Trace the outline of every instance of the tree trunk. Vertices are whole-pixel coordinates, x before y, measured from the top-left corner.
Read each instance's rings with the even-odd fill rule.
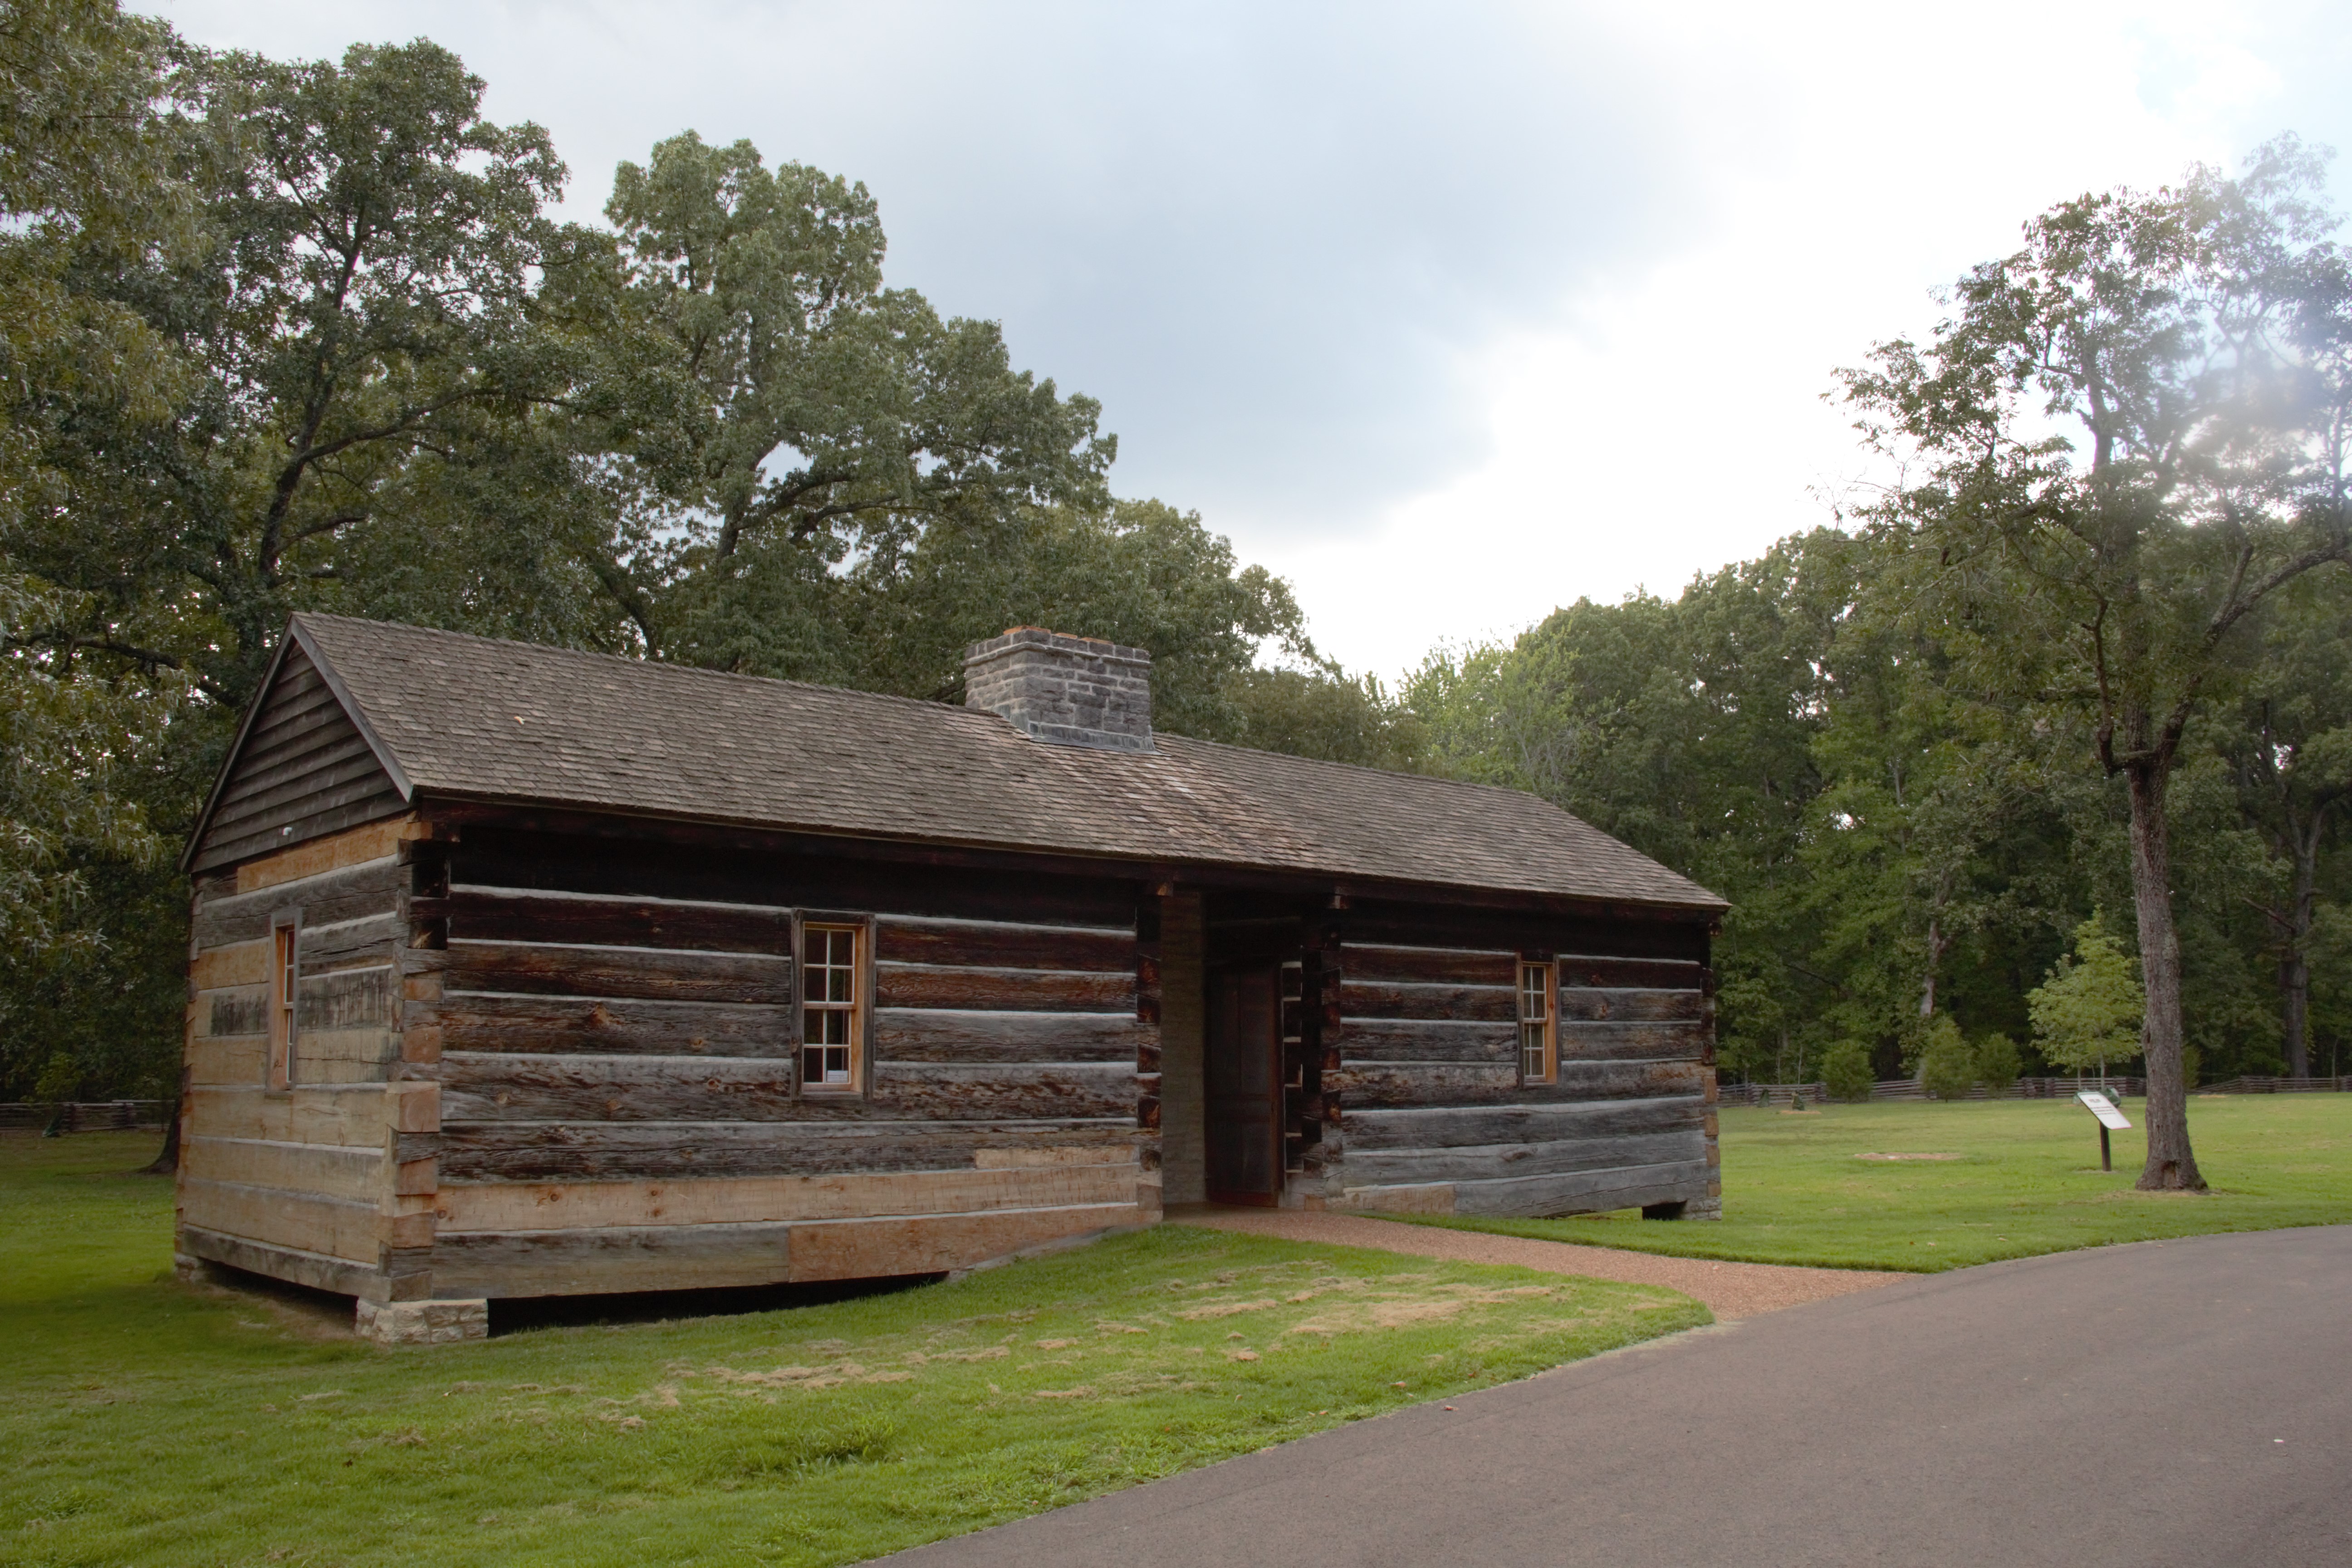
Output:
[[[2315,914],[2317,853],[2326,814],[2324,806],[2315,811],[2307,833],[2295,833],[2289,819],[2294,855],[2294,870],[2284,933],[2285,949],[2278,967],[2283,1003],[2284,1044],[2288,1077],[2299,1079],[2310,1076],[2309,1026],[2310,977],[2307,952]]]
[[[2204,1190],[2187,1130],[2181,994],[2181,952],[2171,900],[2168,831],[2165,810],[2168,767],[2161,761],[2134,763],[2126,769],[2130,794],[2133,885],[2146,1001],[2143,1043],[2147,1079],[2144,1117],[2147,1146],[2147,1163],[2137,1185],[2143,1190]]]
[[[2283,995],[2285,1067],[2289,1078],[2301,1079],[2311,1076],[2308,1039],[2309,973],[2307,961],[2299,950],[2279,963],[2279,979]]]
[[[163,1174],[176,1174],[180,1159],[182,1132],[193,1071],[184,1066],[181,1077],[179,1098],[170,1108],[167,1117],[164,1143],[156,1159],[148,1166],[142,1168],[143,1173]]]

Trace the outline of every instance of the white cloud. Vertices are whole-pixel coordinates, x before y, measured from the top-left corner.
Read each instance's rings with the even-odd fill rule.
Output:
[[[593,218],[616,162],[687,126],[866,180],[892,236],[891,275],[952,310],[1003,319],[1018,361],[1101,399],[1122,444],[1118,488],[1202,509],[1244,553],[1294,576],[1322,645],[1352,665],[1395,672],[1439,640],[1506,633],[1581,595],[1607,600],[1641,583],[1660,593],[1826,516],[1817,497],[1864,473],[1843,417],[1819,396],[1875,340],[1932,324],[1928,289],[2011,245],[2023,217],[2081,190],[2167,180],[2194,158],[2228,163],[2279,129],[2325,142],[2352,134],[2352,36],[2324,5],[1984,5],[1950,8],[1532,5],[941,4],[291,4],[285,0],[169,0],[157,7],[196,41],[315,58],[356,41],[433,36],[488,80],[490,113],[547,123],[575,174],[572,216]]]

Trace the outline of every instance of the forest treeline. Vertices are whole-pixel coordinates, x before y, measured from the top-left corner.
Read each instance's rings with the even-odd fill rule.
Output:
[[[1884,343],[1832,388],[1897,479],[1822,527],[1663,597],[1568,606],[1507,645],[1442,647],[1394,691],[1319,656],[1293,593],[1178,504],[1118,498],[1099,406],[1014,363],[993,322],[946,317],[885,271],[877,201],[843,177],[683,132],[617,169],[602,225],[551,216],[568,174],[542,129],[485,120],[480,80],[424,40],[301,64],[202,49],[102,0],[0,4],[0,1099],[160,1091],[171,1078],[181,1007],[184,894],[170,863],[288,612],[315,608],[942,700],[958,698],[961,647],[1009,624],[1040,623],[1151,648],[1158,722],[1192,735],[1536,790],[1730,899],[1719,960],[1724,1067],[1757,1078],[1812,1077],[1838,1051],[1895,1075],[1956,1038],[2031,1068],[2087,1049],[2031,1000],[2052,979],[2135,996],[2151,1080],[2333,1067],[2352,1019],[2341,798],[2352,786],[2346,526],[2347,289],[2315,154],[2284,139],[2231,177],[2200,168],[2164,191],[2084,196],[2032,221],[2022,248],[1959,279],[1931,340]]]

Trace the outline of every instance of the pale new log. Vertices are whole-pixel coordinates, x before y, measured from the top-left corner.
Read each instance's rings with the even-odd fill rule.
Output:
[[[1121,1164],[1087,1163],[1014,1169],[707,1180],[452,1184],[439,1188],[434,1209],[440,1229],[453,1231],[551,1230],[579,1226],[691,1225],[853,1218],[891,1215],[926,1215],[1131,1202],[1140,1169],[1131,1162]]]
[[[235,987],[264,986],[268,983],[271,954],[270,943],[266,939],[218,947],[200,952],[189,966],[189,984],[199,993]]]
[[[232,1087],[196,1086],[190,1093],[188,1131],[194,1134],[293,1142],[382,1148],[387,1130],[387,1086],[380,1084],[338,1088],[298,1088],[290,1091],[271,1091],[260,1087],[257,1075],[253,1082]],[[389,1086],[407,1090],[411,1086]]]
[[[194,1135],[183,1141],[183,1167],[191,1179],[237,1184],[372,1204],[377,1200],[383,1179],[384,1157],[378,1149]]]
[[[1144,1223],[1141,1209],[1131,1200],[1122,1204],[1021,1211],[1012,1213],[914,1218],[886,1218],[801,1224],[791,1227],[792,1279],[796,1282],[944,1272],[988,1260],[1049,1239]]]
[[[374,1265],[296,1248],[281,1247],[184,1223],[175,1233],[175,1246],[180,1254],[329,1292],[356,1296],[382,1289],[384,1278]]]
[[[425,836],[429,830],[412,816],[381,821],[314,840],[242,865],[236,870],[237,891],[253,892],[353,865],[373,861],[395,854],[401,842]]]
[[[235,1183],[183,1178],[178,1187],[182,1222],[233,1236],[371,1264],[377,1260],[379,1247],[387,1240],[387,1223],[375,1204],[332,1199]]]

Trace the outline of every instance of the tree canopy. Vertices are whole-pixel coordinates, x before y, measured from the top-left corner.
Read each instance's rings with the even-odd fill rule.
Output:
[[[313,608],[954,701],[963,647],[1020,623],[1043,623],[1153,650],[1158,720],[1170,731],[1285,744],[1294,716],[1323,754],[1389,758],[1399,717],[1383,694],[1318,656],[1292,591],[1178,505],[1116,499],[1098,405],[1018,366],[994,321],[943,317],[914,289],[887,284],[878,203],[850,179],[684,132],[618,169],[604,227],[551,217],[568,174],[542,128],[486,118],[483,82],[433,42],[355,47],[333,62],[200,50],[105,0],[40,0],[0,12],[0,698],[15,773],[0,793],[0,1009],[15,1009],[0,1094],[160,1091],[172,1080],[180,1001],[173,933],[185,919],[168,863],[290,611]]]

